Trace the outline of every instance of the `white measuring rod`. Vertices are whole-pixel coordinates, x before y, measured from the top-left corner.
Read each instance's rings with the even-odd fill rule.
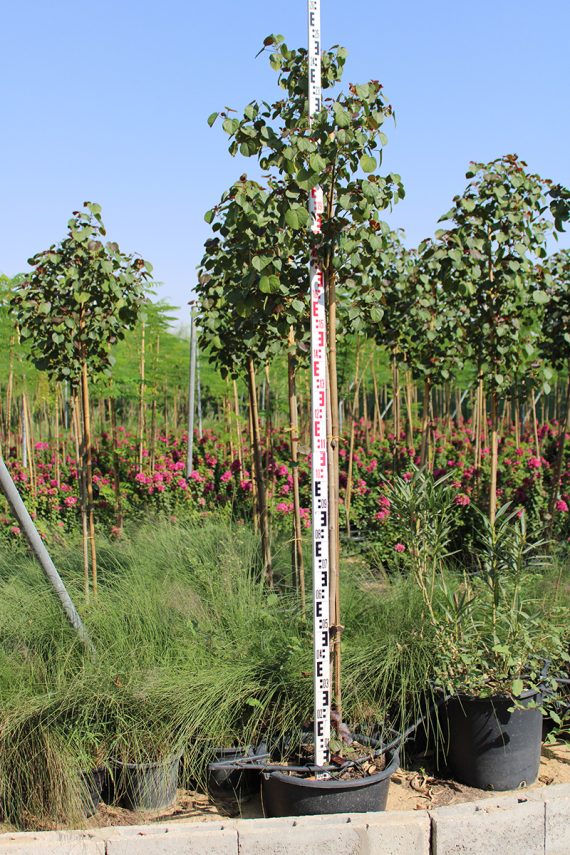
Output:
[[[315,763],[320,766],[327,764],[329,760],[331,696],[329,589],[329,507],[327,429],[327,354],[324,276],[316,250],[312,247],[310,266],[311,320],[312,432],[312,503],[314,662],[314,721]],[[321,108],[321,52],[320,29],[320,0],[308,0],[308,46],[309,124]],[[323,202],[323,190],[318,186],[309,191],[309,205],[313,243],[322,230]]]

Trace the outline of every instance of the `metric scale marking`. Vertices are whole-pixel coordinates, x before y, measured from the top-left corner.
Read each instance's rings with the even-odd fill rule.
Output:
[[[327,355],[324,275],[319,262],[317,250],[314,246],[311,251],[310,270],[311,316],[312,438],[312,499],[314,662],[314,722],[315,762],[318,767],[328,764],[330,754],[331,669],[330,658],[329,574],[329,512],[327,422]],[[308,0],[308,44],[309,126],[321,105],[320,0]],[[315,187],[309,193],[309,209],[313,242],[322,231],[323,195],[321,187]]]

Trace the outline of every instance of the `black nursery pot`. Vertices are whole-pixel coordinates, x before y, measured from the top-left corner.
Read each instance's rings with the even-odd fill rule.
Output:
[[[177,788],[180,759],[180,754],[160,762],[148,763],[123,763],[117,760],[116,767],[116,796],[119,804],[131,810],[158,810],[168,807],[175,801]]]
[[[518,708],[509,713],[514,701],[508,697],[499,696],[480,698],[458,695],[448,700],[445,709],[443,725],[447,725],[449,741],[447,760],[450,772],[457,781],[475,788],[502,791],[527,786],[536,780],[539,769],[542,732],[542,715],[540,709],[527,705],[541,702],[541,694],[536,691],[524,694],[519,701],[527,708]]]
[[[220,749],[216,751],[214,764],[210,764],[208,771],[208,790],[214,795],[233,793],[238,797],[251,795],[259,789],[259,772],[255,770],[248,770],[232,769],[230,765],[223,767],[215,767],[219,763],[230,762],[242,759],[256,757],[259,763],[269,758],[265,745],[262,744],[256,748],[249,746],[245,748],[234,747]]]
[[[101,768],[97,768],[89,771],[81,772],[82,796],[82,804],[84,815],[89,818],[94,815],[97,809],[98,804],[102,801],[102,791],[107,769]]]
[[[271,817],[295,816],[378,811],[385,810],[390,779],[399,766],[398,750],[387,752],[385,769],[373,775],[349,781],[333,780],[310,780],[276,771],[262,773],[262,802],[265,815]]]

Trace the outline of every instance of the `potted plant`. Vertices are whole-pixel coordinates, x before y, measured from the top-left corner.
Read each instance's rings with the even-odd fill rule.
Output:
[[[540,590],[541,573],[548,559],[538,553],[544,543],[528,543],[524,515],[501,506],[493,522],[474,508],[475,533],[470,564],[454,570],[445,549],[453,529],[454,495],[443,479],[427,487],[429,477],[418,472],[412,484],[395,483],[391,492],[392,508],[408,538],[407,560],[421,590],[425,605],[425,619],[434,637],[433,683],[437,692],[448,697],[439,717],[447,763],[453,776],[462,783],[483,789],[508,790],[533,783],[538,773],[542,732],[542,710],[544,695],[556,689],[556,679],[547,675],[547,661],[568,659],[569,612]]]
[[[159,810],[169,806],[175,801],[179,774],[179,768],[183,750],[171,710],[168,705],[161,704],[160,692],[155,697],[142,686],[135,688],[121,687],[120,697],[113,711],[114,733],[111,748],[111,767],[115,794],[114,801],[131,810]]]

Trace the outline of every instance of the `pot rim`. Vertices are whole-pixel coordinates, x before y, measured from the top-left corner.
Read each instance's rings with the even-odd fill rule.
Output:
[[[354,789],[366,787],[390,778],[399,767],[399,752],[397,748],[392,751],[390,761],[385,768],[372,775],[356,779],[349,780],[327,779],[307,780],[307,778],[294,775],[288,775],[284,772],[275,770],[261,773],[266,780],[272,779],[294,786],[305,787],[311,789]]]

